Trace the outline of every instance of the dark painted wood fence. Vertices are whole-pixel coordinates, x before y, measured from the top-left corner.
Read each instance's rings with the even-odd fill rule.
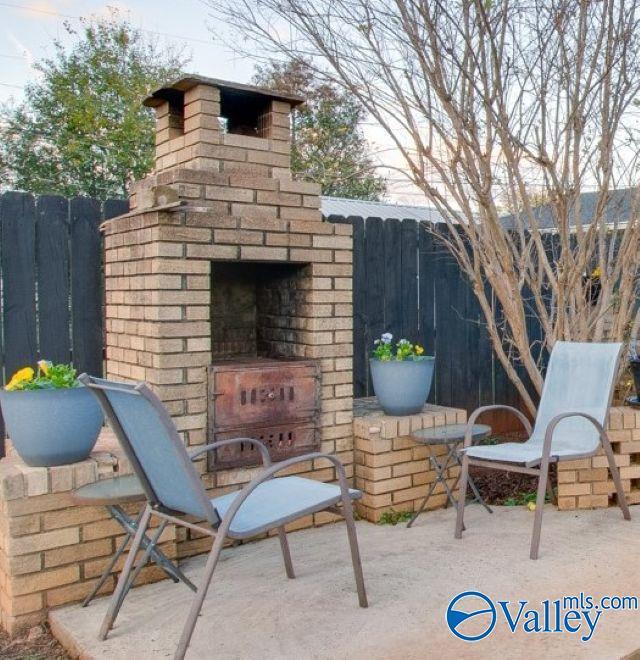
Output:
[[[0,196],[0,271],[1,303],[0,376],[4,383],[20,367],[33,364],[39,359],[49,359],[55,362],[73,362],[77,370],[97,374],[102,374],[103,346],[102,246],[99,226],[104,220],[124,213],[129,206],[122,200],[101,201],[81,197],[70,199],[57,196],[35,196],[26,193],[6,192]]]
[[[367,361],[374,339],[386,331],[424,344],[427,353],[436,355],[436,375],[430,401],[469,409],[492,402],[519,405],[518,395],[493,355],[480,308],[471,289],[453,258],[425,227],[415,221],[331,217],[330,221],[352,223],[354,232],[354,396],[372,395]],[[103,321],[102,250],[99,223],[126,212],[127,201],[39,196],[8,191],[0,196],[0,379],[4,383],[19,368],[43,358],[59,362],[72,362],[78,370],[101,375],[103,364]]]
[[[435,380],[430,397],[431,402],[465,408],[470,411],[481,405],[496,403],[520,406],[520,399],[503,369],[494,357],[481,309],[466,278],[449,252],[422,223],[409,219],[404,220],[354,217],[345,218],[333,216],[329,221],[352,224],[354,234],[354,396],[359,397],[373,395],[368,363],[374,340],[386,331],[424,345],[427,353],[436,356]]]

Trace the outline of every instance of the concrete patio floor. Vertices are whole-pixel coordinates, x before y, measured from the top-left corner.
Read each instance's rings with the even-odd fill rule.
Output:
[[[640,611],[603,611],[590,642],[581,642],[578,634],[511,632],[499,610],[494,632],[474,644],[454,638],[444,620],[450,599],[462,591],[477,590],[496,600],[512,600],[510,608],[516,614],[519,599],[540,610],[542,600],[580,594],[640,596],[640,509],[632,507],[632,522],[623,522],[619,509],[561,512],[547,505],[544,517],[540,560],[527,559],[533,514],[523,507],[497,507],[491,516],[477,505],[468,508],[464,540],[453,540],[454,511],[440,510],[422,515],[412,529],[357,523],[370,608],[358,608],[344,524],[334,524],[289,535],[297,580],[286,580],[276,538],[226,550],[215,574],[187,656],[193,658],[492,658],[497,656],[517,658],[620,658],[640,649]],[[192,596],[186,587],[166,581],[132,590],[113,631],[104,643],[96,635],[109,599],[99,599],[83,610],[78,604],[50,613],[53,632],[71,652],[83,658],[138,659],[172,657]],[[201,556],[184,563],[188,576],[197,581],[205,561]]]

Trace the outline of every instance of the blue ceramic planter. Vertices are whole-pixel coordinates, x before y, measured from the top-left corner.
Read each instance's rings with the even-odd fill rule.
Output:
[[[420,360],[388,361],[380,361],[374,358],[370,359],[370,366],[374,390],[380,404],[386,414],[397,416],[411,415],[420,412],[425,404],[431,388],[434,370],[435,358],[430,356],[426,356]]]
[[[27,391],[9,391],[0,390],[0,404],[9,436],[15,449],[27,465],[34,467],[48,467],[77,462],[85,459],[90,453],[94,446],[103,423],[103,414],[95,398],[89,390],[83,386],[75,388]]]

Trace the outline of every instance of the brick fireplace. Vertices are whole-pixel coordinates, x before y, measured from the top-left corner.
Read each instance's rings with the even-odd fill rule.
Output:
[[[105,223],[105,255],[107,376],[119,380],[144,380],[150,384],[168,408],[187,445],[199,445],[233,431],[265,429],[265,420],[241,414],[227,426],[216,421],[216,407],[221,394],[212,390],[211,369],[220,364],[250,364],[252,369],[285,369],[279,375],[262,378],[252,395],[266,402],[262,409],[272,427],[284,422],[286,427],[265,432],[281,450],[289,442],[292,456],[301,451],[294,443],[297,427],[301,446],[338,454],[352,473],[352,242],[350,226],[323,222],[319,208],[319,186],[292,178],[290,171],[290,112],[303,99],[258,88],[190,76],[157,91],[144,102],[156,111],[156,166],[154,172],[133,186],[130,213]],[[203,460],[198,464],[208,489],[236,488],[250,479],[254,469],[232,458],[229,470]],[[285,389],[293,372],[289,366],[306,365],[315,375],[313,396],[302,397],[298,407],[296,388]],[[336,476],[328,465],[303,463],[296,471],[330,481]]]

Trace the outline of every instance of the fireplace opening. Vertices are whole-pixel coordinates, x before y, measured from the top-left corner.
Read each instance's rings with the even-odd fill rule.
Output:
[[[304,359],[304,344],[300,335],[304,328],[305,319],[302,315],[310,274],[309,264],[239,262],[213,262],[211,278],[211,324],[213,361],[208,372],[208,435],[211,442],[237,437],[258,438],[267,448],[273,462],[317,450],[320,446],[319,423],[321,388],[320,365],[316,360]],[[222,447],[209,455],[208,469],[213,472],[223,469],[261,464],[261,456],[255,445],[247,442]]]
[[[211,311],[212,355],[214,360],[224,358],[290,358],[299,355],[297,335],[302,323],[300,314],[305,292],[304,283],[308,270],[308,265],[282,263],[212,262]]]

